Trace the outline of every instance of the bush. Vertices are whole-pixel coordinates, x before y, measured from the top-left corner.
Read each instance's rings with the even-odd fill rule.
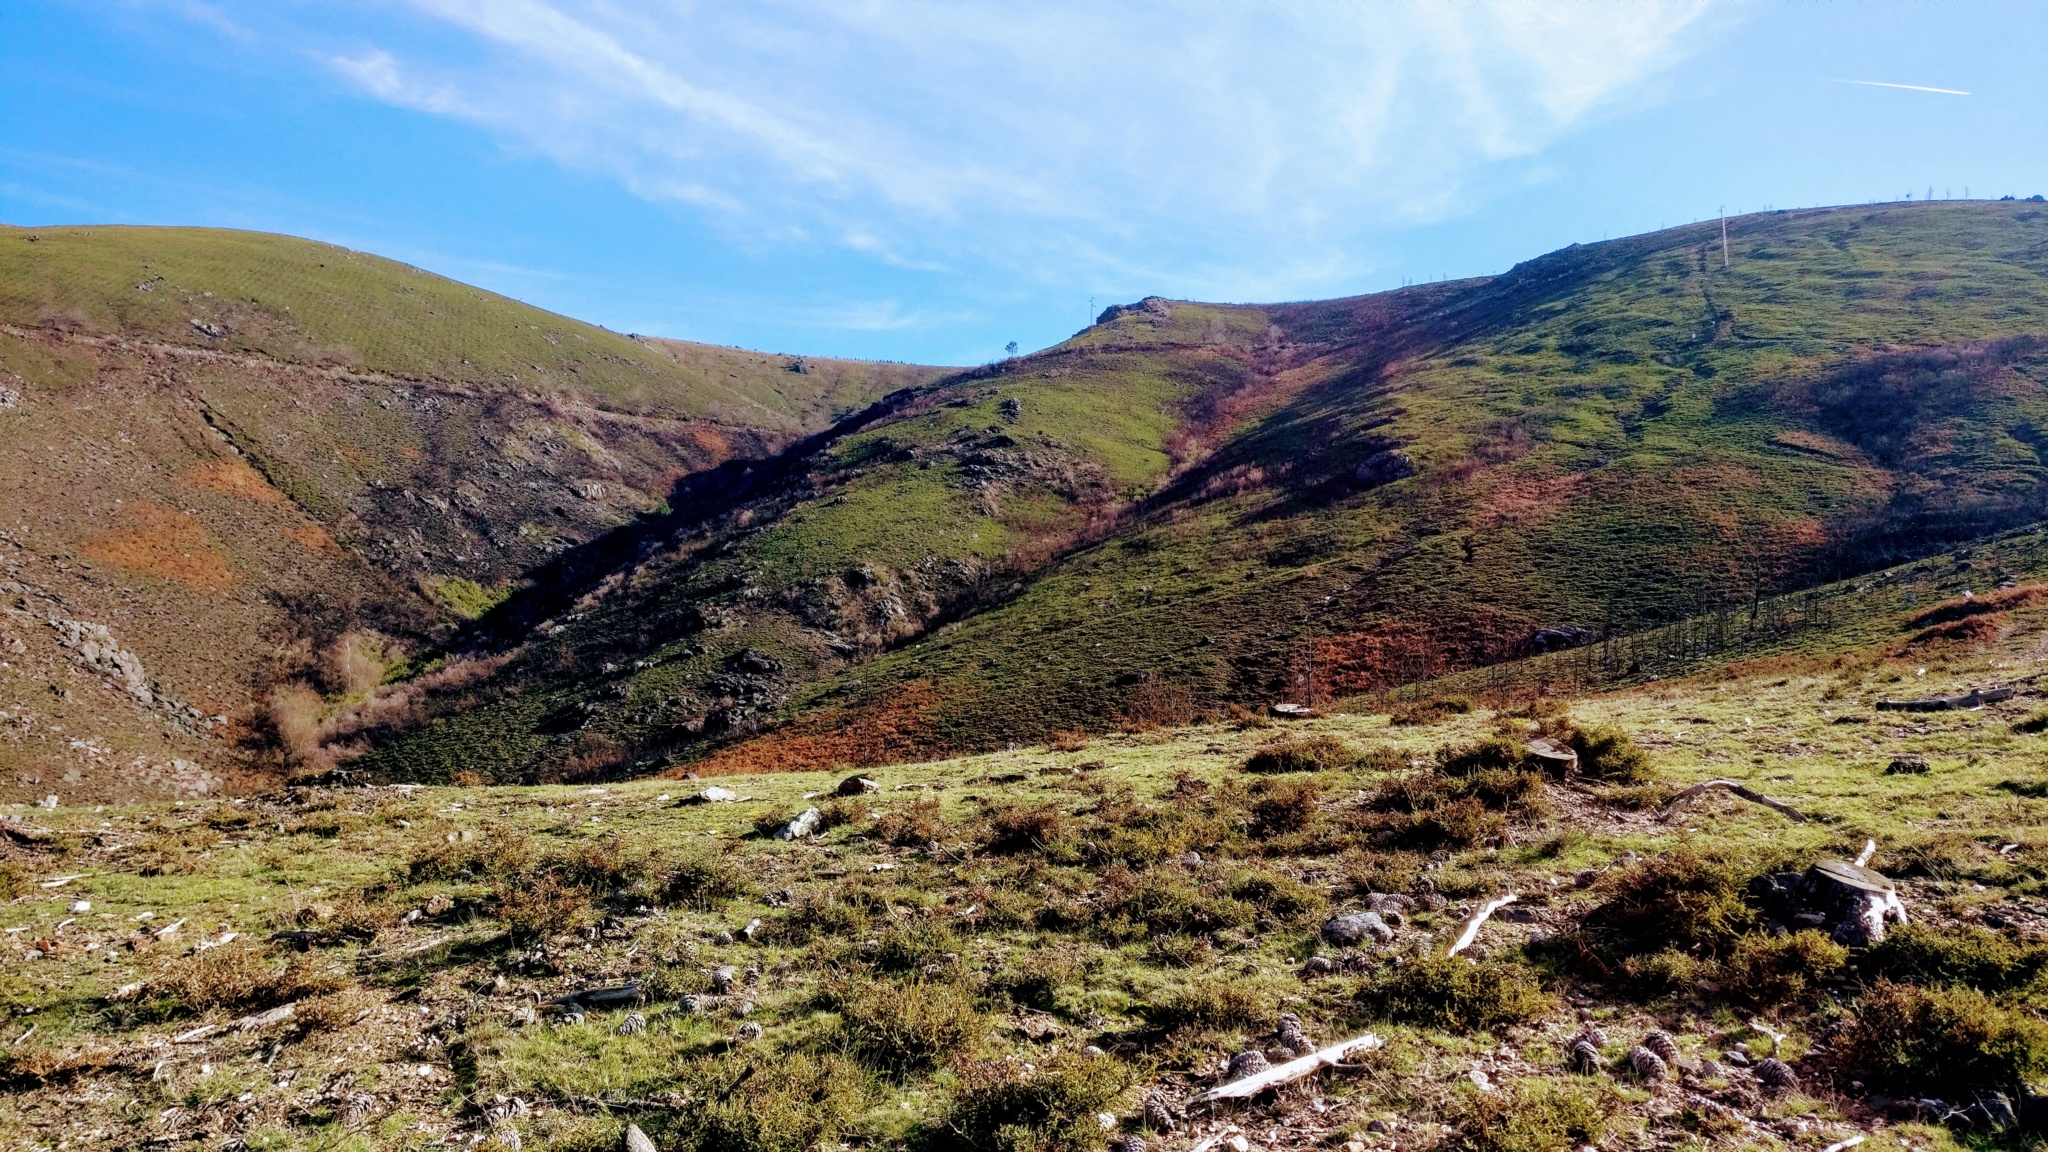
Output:
[[[867,1066],[898,1073],[930,1070],[955,1055],[966,1055],[979,1048],[986,1024],[971,995],[958,985],[944,982],[896,984],[870,980],[849,982],[833,992],[830,999],[840,1014],[838,1047]]]
[[[1532,767],[1533,758],[1520,741],[1504,737],[1490,737],[1475,744],[1463,746],[1444,746],[1434,753],[1437,771],[1447,777],[1468,777],[1483,773],[1520,771]]]
[[[1752,933],[1738,940],[1723,963],[1720,984],[1728,995],[1762,1006],[1774,1005],[1800,996],[1811,982],[1827,979],[1839,973],[1848,961],[1848,949],[1818,931],[1810,929],[1781,936]]]
[[[906,807],[897,807],[885,811],[875,822],[876,833],[884,841],[896,847],[921,847],[952,835],[951,825],[943,818],[941,803],[936,798],[920,797]]]
[[[1153,1027],[1165,1032],[1227,1032],[1245,1030],[1248,1026],[1260,1027],[1272,1009],[1263,989],[1248,980],[1207,977],[1170,988],[1159,994],[1144,1010],[1145,1017]]]
[[[1042,851],[1069,836],[1071,832],[1066,814],[1054,805],[1016,806],[1000,809],[991,816],[989,838],[986,846],[989,851],[1003,853]]]
[[[958,954],[961,942],[949,925],[937,919],[921,918],[908,923],[894,924],[883,932],[879,940],[879,949],[874,958],[878,966],[891,971],[912,971],[943,962],[948,954]]]
[[[1607,1118],[1621,1106],[1611,1089],[1595,1093],[1574,1085],[1541,1079],[1524,1079],[1501,1091],[1464,1093],[1452,1108],[1453,1134],[1447,1144],[1460,1152],[1564,1152],[1585,1146],[1597,1146],[1605,1131]]]
[[[1033,947],[1023,950],[1021,957],[997,973],[991,980],[991,990],[1019,1005],[1044,1011],[1055,1011],[1065,990],[1085,985],[1087,965],[1069,949]]]
[[[696,855],[684,859],[669,872],[663,884],[663,896],[669,902],[701,911],[715,910],[736,899],[751,895],[755,887],[752,877],[740,863],[723,856]]]
[[[1253,789],[1250,811],[1253,834],[1261,838],[1301,831],[1309,826],[1319,809],[1321,786],[1314,780],[1260,781]]]
[[[0,860],[0,903],[10,901],[30,890],[36,873],[26,864],[18,861]]]
[[[1210,934],[1226,928],[1244,928],[1255,920],[1257,909],[1213,887],[1203,885],[1182,872],[1167,870],[1137,873],[1119,864],[1102,871],[1097,885],[1102,899],[1094,921],[1112,936],[1121,934],[1119,923],[1140,926],[1145,934]]]
[[[1402,702],[1394,705],[1390,711],[1390,724],[1397,726],[1424,726],[1437,723],[1454,715],[1463,715],[1471,712],[1472,704],[1469,699],[1459,696],[1434,696],[1422,700]]]
[[[799,1051],[781,1051],[771,1060],[760,1060],[748,1053],[736,1053],[699,1064],[690,1079],[699,1104],[681,1113],[682,1122],[665,1145],[707,1152],[804,1152],[834,1145],[854,1125],[868,1105],[867,1079],[845,1059],[832,1055],[812,1056]],[[604,1146],[618,1147],[616,1137]]]
[[[1251,905],[1261,912],[1286,925],[1299,926],[1320,921],[1327,909],[1328,902],[1321,890],[1278,872],[1253,871],[1241,874],[1232,880],[1228,891],[1231,898]]]
[[[972,1152],[1083,1152],[1101,1147],[1106,1135],[1097,1121],[1097,1114],[1110,1112],[1131,1081],[1121,1065],[1106,1056],[1089,1056],[1068,1050],[1032,1066],[1014,1060],[961,1062],[955,1069],[958,1082],[944,1125],[944,1137],[934,1133],[933,1146]]]
[[[1935,1091],[1963,1095],[1974,1089],[2015,1087],[2048,1075],[2048,1025],[2025,1011],[2001,1007],[1981,992],[1966,988],[1932,989],[1880,980],[1860,999],[1850,1025],[1844,1030],[1838,1043],[1851,1066],[1863,1069],[1873,1081],[1888,1088],[1920,1095]]]
[[[1243,770],[1255,773],[1278,773],[1311,772],[1349,768],[1359,763],[1361,754],[1346,741],[1325,733],[1283,740],[1260,748],[1242,764]]]
[[[1921,924],[1905,924],[1890,931],[1884,941],[1870,950],[1862,965],[1866,973],[1893,981],[1933,986],[1960,985],[1995,993],[2021,988],[2034,983],[2048,967],[2048,946],[2036,944],[2018,945],[1997,934],[1981,928],[1945,931]]]
[[[1602,726],[1580,728],[1573,726],[1561,738],[1578,753],[1580,774],[1585,777],[1620,784],[1639,784],[1647,782],[1650,776],[1650,763],[1647,755],[1628,734],[1617,728]]]
[[[1458,957],[1419,956],[1383,971],[1360,991],[1361,1003],[1369,1010],[1391,1020],[1435,1028],[1466,1032],[1524,1022],[1551,1009],[1552,1001],[1523,964],[1491,960],[1476,964]]]
[[[1726,954],[1741,937],[1756,927],[1756,914],[1743,897],[1750,880],[1765,871],[1767,862],[1704,854],[1682,848],[1611,874],[1605,883],[1605,900],[1583,918],[1576,940],[1596,959],[1616,964],[1625,957],[1651,954],[1668,949],[1718,956]]]
[[[260,948],[252,944],[228,944],[175,959],[151,976],[145,989],[152,1011],[161,1015],[196,1014],[218,1009],[248,1010],[266,1008],[302,997],[327,994],[349,986],[351,982],[342,971],[318,967],[313,961],[298,959],[274,971],[267,966]]]

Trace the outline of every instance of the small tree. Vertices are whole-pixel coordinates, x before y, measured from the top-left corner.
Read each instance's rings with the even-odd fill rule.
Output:
[[[1013,358],[1018,355],[1019,346],[1017,342],[1013,340],[1006,344],[1005,349],[1007,356]]]

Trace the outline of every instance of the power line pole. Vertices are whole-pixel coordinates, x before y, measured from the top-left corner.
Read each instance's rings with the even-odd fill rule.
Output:
[[[1721,210],[1721,236],[1723,244],[1724,270],[1728,270],[1730,266],[1729,259],[1729,241],[1725,205]]]

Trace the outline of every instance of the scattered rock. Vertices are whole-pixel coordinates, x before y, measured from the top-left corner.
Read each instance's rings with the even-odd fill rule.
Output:
[[[1904,755],[1891,759],[1885,770],[1885,775],[1922,775],[1930,772],[1930,765],[1922,755]]]
[[[1322,938],[1334,945],[1341,947],[1357,944],[1369,938],[1384,943],[1392,941],[1395,936],[1393,929],[1387,925],[1380,914],[1373,912],[1362,912],[1336,916],[1327,921],[1321,931]]]
[[[816,807],[810,807],[771,834],[773,839],[782,840],[794,840],[808,837],[816,831],[823,818],[821,810]]]
[[[657,1152],[656,1146],[646,1134],[634,1124],[629,1123],[626,1128],[624,1143],[626,1152]]]
[[[847,778],[840,783],[835,790],[836,795],[843,797],[857,796],[880,792],[882,788],[878,782],[865,775],[856,775]]]
[[[1748,1067],[1751,1062],[1748,1056],[1745,1052],[1735,1049],[1731,1049],[1723,1053],[1723,1058],[1728,1064],[1738,1067]]]
[[[739,800],[737,794],[725,788],[713,786],[686,797],[677,802],[681,805],[694,805],[710,803],[731,802]]]

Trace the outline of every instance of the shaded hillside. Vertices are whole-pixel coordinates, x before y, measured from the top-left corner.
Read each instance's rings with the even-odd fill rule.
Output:
[[[249,233],[180,229],[0,229],[0,539],[5,615],[0,628],[0,786],[13,793],[232,784],[239,774],[274,770],[269,692],[298,680],[334,695],[358,694],[506,594],[534,566],[662,507],[678,478],[732,459],[758,459],[889,391],[933,378],[940,369],[784,357],[618,335],[379,258],[307,241]]]
[[[1698,226],[1553,253],[1494,278],[1322,303],[1224,307],[1152,300],[1114,310],[1071,342],[858,420],[780,460],[771,481],[710,491],[640,541],[630,561],[561,589],[487,684],[386,715],[372,769],[429,778],[467,769],[513,778],[605,774],[688,762],[707,772],[892,759],[1123,723],[1183,720],[1215,705],[1356,693],[1522,654],[1539,628],[1617,631],[1883,563],[2043,514],[2044,356],[2033,336],[2048,327],[2048,213],[2004,203],[1905,205],[1764,214],[1732,221],[1725,268],[1717,227]]]

